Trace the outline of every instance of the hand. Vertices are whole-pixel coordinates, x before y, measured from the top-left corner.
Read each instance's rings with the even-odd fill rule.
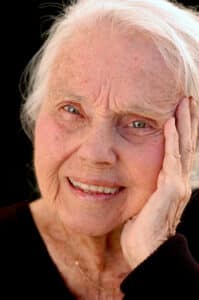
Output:
[[[196,148],[198,132],[198,122],[199,116],[197,112],[197,106],[194,100],[190,97],[182,100],[179,105],[176,114],[176,125],[173,117],[166,122],[164,129],[165,143],[165,153],[162,167],[157,180],[157,189],[151,196],[139,214],[134,218],[125,224],[121,235],[121,245],[124,256],[133,269],[141,263],[159,247],[163,243],[170,237],[175,235],[175,231],[185,207],[189,201],[191,193],[190,178],[194,156]]]

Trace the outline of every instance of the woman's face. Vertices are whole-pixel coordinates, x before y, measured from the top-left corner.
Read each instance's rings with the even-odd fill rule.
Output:
[[[36,174],[42,195],[59,215],[67,226],[79,232],[91,235],[102,235],[111,231],[139,212],[145,203],[156,188],[157,178],[162,165],[164,153],[164,144],[163,127],[166,120],[175,113],[175,109],[181,95],[179,89],[175,84],[174,78],[167,68],[158,52],[148,37],[136,32],[130,41],[124,34],[101,27],[100,31],[93,30],[87,33],[83,32],[74,38],[67,47],[60,49],[53,66],[48,86],[48,93],[43,101],[42,107],[36,123],[35,140],[35,162]]]

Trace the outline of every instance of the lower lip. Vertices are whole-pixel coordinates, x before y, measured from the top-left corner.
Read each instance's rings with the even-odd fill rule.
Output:
[[[116,197],[120,194],[121,194],[124,189],[119,190],[119,191],[114,194],[97,193],[93,192],[85,192],[79,189],[74,187],[69,181],[68,179],[66,180],[69,187],[73,194],[75,194],[75,196],[85,200],[90,200],[94,201],[103,200],[110,200]]]

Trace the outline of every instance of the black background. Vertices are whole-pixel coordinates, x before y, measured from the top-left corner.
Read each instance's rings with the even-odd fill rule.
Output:
[[[43,33],[48,29],[52,21],[52,16],[54,16],[59,12],[63,2],[67,4],[66,0],[55,1],[23,0],[2,1],[0,6],[1,14],[1,96],[1,108],[0,119],[1,121],[0,142],[1,176],[1,189],[0,206],[4,206],[13,203],[24,200],[29,201],[35,198],[37,194],[34,188],[34,178],[32,170],[32,147],[31,143],[22,131],[19,118],[19,114],[21,102],[21,98],[18,87],[21,74],[24,68],[32,56],[40,47],[44,39]],[[199,5],[199,1],[179,1],[187,5]]]

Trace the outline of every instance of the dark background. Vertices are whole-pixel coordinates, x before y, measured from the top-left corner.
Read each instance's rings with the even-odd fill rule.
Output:
[[[32,167],[32,144],[22,131],[19,118],[19,114],[21,102],[21,97],[19,91],[19,82],[22,71],[32,56],[40,47],[44,39],[43,33],[48,29],[52,21],[52,17],[59,13],[63,2],[67,4],[66,0],[53,1],[45,0],[20,0],[18,1],[13,0],[9,1],[2,1],[0,6],[2,19],[1,32],[1,88],[1,111],[0,115],[1,125],[0,137],[1,161],[1,191],[0,206],[3,206],[24,200],[29,201],[37,197],[37,193],[34,187],[35,183]],[[199,0],[197,1],[179,1],[187,5],[199,5]]]

